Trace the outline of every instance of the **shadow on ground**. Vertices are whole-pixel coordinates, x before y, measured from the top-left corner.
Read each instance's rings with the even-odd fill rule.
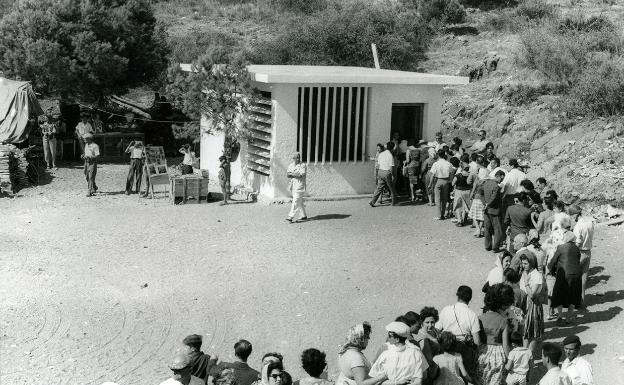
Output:
[[[349,214],[325,214],[323,215],[318,215],[311,217],[308,218],[309,221],[325,220],[340,219],[345,219],[351,217],[351,215]]]

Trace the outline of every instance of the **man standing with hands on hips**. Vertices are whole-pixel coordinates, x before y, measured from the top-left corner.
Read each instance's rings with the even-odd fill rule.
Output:
[[[87,197],[92,196],[98,190],[95,180],[96,175],[97,171],[97,160],[100,155],[99,146],[93,142],[93,136],[91,133],[87,133],[83,135],[85,141],[84,152],[81,156],[84,161],[84,171],[86,179],[88,183],[88,190]]]
[[[378,160],[379,168],[377,178],[377,185],[371,201],[369,203],[370,207],[375,207],[376,202],[382,194],[385,188],[387,187],[391,193],[392,205],[396,206],[396,194],[393,177],[393,170],[396,165],[394,159],[392,152],[394,148],[394,142],[391,141],[386,144],[386,150],[382,152],[378,155]]]
[[[303,198],[306,190],[306,165],[302,163],[300,153],[295,153],[293,156],[293,162],[288,166],[287,175],[290,181],[290,189],[292,193],[292,203],[290,212],[286,220],[292,224],[297,211],[301,211],[301,215],[300,220],[304,221],[307,220]]]

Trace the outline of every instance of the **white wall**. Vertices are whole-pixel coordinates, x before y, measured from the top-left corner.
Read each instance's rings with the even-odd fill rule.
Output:
[[[223,154],[224,136],[222,132],[211,134],[205,132],[210,126],[210,120],[203,115],[200,122],[201,132],[200,153],[200,168],[209,171],[209,179],[212,181],[217,181],[220,162],[218,158]],[[240,185],[243,178],[243,172],[242,167],[244,154],[242,150],[236,162],[232,162],[231,167],[231,175],[230,182],[232,187]]]
[[[253,188],[267,198],[276,199],[290,196],[286,174],[286,170],[291,161],[292,155],[296,152],[297,140],[298,88],[302,84],[276,84],[269,87],[263,83],[260,88],[272,92],[273,106],[273,130],[271,150],[271,172],[269,177],[245,170],[243,177],[247,185]],[[367,156],[374,155],[376,142],[388,142],[390,134],[392,103],[423,103],[423,137],[428,140],[432,140],[435,132],[439,130],[441,119],[440,112],[442,100],[442,86],[376,85],[370,85],[367,121],[368,125],[366,140]],[[326,196],[349,195],[371,193],[375,188],[374,173],[374,161],[362,162],[308,163],[307,191],[312,196]],[[211,140],[202,138],[202,154],[205,146],[215,146]],[[244,145],[241,149],[241,159],[247,157]],[[363,86],[355,85],[341,84],[338,86]],[[328,86],[307,84],[304,86]],[[232,184],[234,184],[234,166]],[[202,169],[204,160],[202,156]]]

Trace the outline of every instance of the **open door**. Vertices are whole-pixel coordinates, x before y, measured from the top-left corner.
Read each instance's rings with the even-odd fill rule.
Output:
[[[414,139],[416,142],[422,138],[423,128],[422,126],[423,122],[423,104],[392,104],[391,125],[391,131],[389,134],[389,138],[395,132],[400,132],[400,138],[405,140]]]

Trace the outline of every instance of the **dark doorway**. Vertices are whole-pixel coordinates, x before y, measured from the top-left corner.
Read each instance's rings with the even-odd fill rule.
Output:
[[[401,140],[402,139],[408,140],[413,138],[417,141],[422,139],[423,104],[392,104],[391,127],[390,138],[394,132],[399,132]]]

